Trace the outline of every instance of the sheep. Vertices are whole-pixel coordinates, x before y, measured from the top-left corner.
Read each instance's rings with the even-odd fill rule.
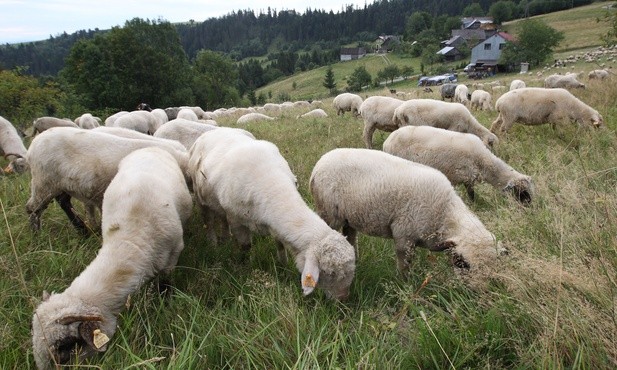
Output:
[[[105,119],[104,124],[106,126],[113,127],[116,120],[120,117],[129,113],[128,111],[120,111],[116,113],[111,115]]]
[[[95,117],[91,114],[89,113],[84,113],[79,117],[74,120],[75,124],[81,128],[86,129],[91,129],[96,127],[100,127],[101,121],[99,117]]]
[[[52,369],[75,360],[74,355],[80,361],[100,352],[105,352],[116,330],[118,317],[130,295],[137,291],[142,284],[158,274],[170,274],[183,248],[183,227],[192,212],[192,199],[181,171],[174,157],[160,148],[145,148],[133,152],[119,162],[118,171],[105,192],[102,208],[102,222],[103,238],[102,247],[95,258],[64,292],[58,294],[44,295],[44,300],[36,309],[32,319],[32,344],[36,364],[39,369]]]
[[[492,148],[498,143],[497,137],[475,119],[466,107],[459,103],[453,103],[430,99],[414,99],[403,103],[396,108],[393,115],[393,120],[398,127],[410,125],[417,126],[425,125],[460,132],[473,134],[479,137],[487,147]]]
[[[458,195],[445,175],[435,169],[376,150],[349,148],[337,148],[323,155],[313,169],[310,179],[310,190],[314,200],[317,213],[334,229],[341,229],[352,245],[356,245],[356,231],[375,236],[394,239],[398,271],[404,276],[408,275],[413,249],[418,245],[433,251],[451,250],[455,261],[455,266],[472,270],[495,258],[503,251],[496,241],[495,237],[467,207]]]
[[[161,123],[158,118],[149,111],[141,110],[137,110],[119,116],[110,124],[105,123],[107,126],[128,128],[139,132],[152,135],[161,125]]]
[[[104,191],[116,173],[119,161],[133,151],[141,148],[154,146],[162,148],[174,156],[186,174],[188,154],[185,148],[177,142],[151,138],[150,140],[130,139],[92,130],[87,130],[65,127],[51,128],[34,138],[27,151],[26,160],[30,166],[31,178],[30,188],[31,194],[26,204],[26,208],[32,231],[40,230],[42,213],[53,199],[56,199],[74,227],[84,234],[89,230],[86,225],[75,213],[71,204],[72,196],[86,204],[91,227],[96,227],[94,209],[101,207]],[[190,178],[187,173],[187,182],[190,187]]]
[[[584,84],[577,80],[576,75],[574,74],[563,75],[553,74],[544,79],[544,88],[585,88]]]
[[[318,108],[305,113],[301,115],[297,116],[297,119],[302,118],[323,118],[328,117],[327,113],[322,109]]]
[[[552,89],[542,88],[523,88],[507,92],[496,101],[495,108],[499,113],[490,130],[494,133],[506,133],[514,123],[520,123],[526,125],[538,125],[549,123],[553,125],[562,124],[572,121],[576,122],[580,125],[587,125],[598,128],[605,127],[603,118],[597,111],[581,101],[565,89],[559,88]]]
[[[365,100],[360,106],[359,111],[364,120],[363,139],[367,148],[372,148],[372,139],[374,131],[378,129],[389,132],[393,131],[399,127],[392,119],[395,109],[405,101],[390,97],[378,96],[371,96]]]
[[[469,91],[466,85],[462,84],[460,84],[456,86],[454,96],[454,101],[462,104],[466,106],[470,105],[469,104],[470,96]]]
[[[450,181],[454,185],[464,184],[468,195],[473,200],[475,195],[473,187],[476,183],[487,182],[499,190],[512,193],[520,203],[527,204],[531,202],[533,194],[533,183],[531,177],[520,173],[516,171],[486,148],[480,139],[475,135],[450,131],[428,126],[407,126],[394,131],[386,140],[383,145],[383,151],[390,154],[435,168],[442,172]]]
[[[440,89],[441,101],[445,101],[446,98],[449,98],[452,103],[453,100],[455,95],[455,91],[457,86],[457,84],[447,83],[448,84],[443,84]]]
[[[161,125],[162,125],[168,122],[169,120],[164,110],[159,108],[158,108],[151,110],[152,115],[153,115],[159,120],[160,124]]]
[[[195,122],[193,121],[180,118],[175,119],[170,121],[156,131],[153,137],[176,140],[185,146],[188,151],[197,138],[206,132],[217,128],[217,126]]]
[[[478,110],[478,109],[488,111],[493,111],[492,104],[492,98],[490,93],[486,91],[482,90],[474,90],[471,95],[471,106],[470,104],[471,109]]]
[[[246,124],[251,122],[268,121],[274,120],[275,118],[259,113],[249,113],[242,116],[237,120],[237,124]]]
[[[301,284],[304,295],[309,295],[317,285],[324,290],[327,296],[342,300],[348,296],[355,269],[355,253],[353,248],[340,233],[333,230],[307,206],[297,189],[295,176],[275,145],[268,141],[256,140],[239,131],[227,128],[221,128],[207,132],[199,137],[189,151],[189,166],[193,179],[195,197],[208,221],[215,215],[226,218],[233,235],[245,251],[251,246],[251,232],[271,234],[277,241],[279,259],[285,263],[285,247],[293,256],[297,269],[302,273]]]
[[[266,112],[272,114],[279,114],[281,110],[281,108],[279,104],[271,103],[266,103],[265,105],[264,103],[263,110]]]
[[[513,90],[521,88],[525,88],[526,86],[525,82],[519,79],[516,79],[511,82],[509,90]]]
[[[605,79],[609,77],[609,72],[605,70],[593,70],[588,73],[588,77],[591,81],[591,79],[596,79],[601,80]]]
[[[27,171],[28,167],[27,161],[25,159],[27,151],[22,139],[13,124],[2,116],[0,116],[0,153],[10,162],[4,170],[0,169],[0,173],[4,172],[9,173],[15,172],[16,173],[22,173]]]
[[[63,119],[52,117],[44,116],[46,117],[40,117],[33,121],[33,125],[34,135],[41,133],[52,127],[68,127],[79,128],[79,126],[75,123],[69,119]]]
[[[194,121],[198,121],[198,118],[194,111],[189,108],[181,108],[177,114],[176,118],[177,118]]]
[[[360,115],[359,109],[364,100],[358,95],[350,93],[343,93],[338,95],[334,98],[332,103],[334,108],[337,111],[337,115],[343,115],[347,111],[351,112],[352,116],[356,117]]]

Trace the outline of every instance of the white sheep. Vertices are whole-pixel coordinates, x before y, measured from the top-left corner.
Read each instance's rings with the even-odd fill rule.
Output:
[[[518,172],[492,153],[476,135],[462,133],[426,126],[407,126],[394,131],[386,140],[383,145],[383,151],[390,154],[435,168],[444,173],[453,185],[464,184],[470,198],[474,199],[474,187],[476,183],[487,182],[497,189],[512,193],[523,205],[531,202],[533,194],[533,183],[531,177]]]
[[[9,162],[7,166],[4,170],[0,169],[0,173],[2,172],[13,173],[11,172],[22,173],[28,170],[27,162],[25,159],[27,150],[20,135],[10,121],[1,116],[0,117],[0,155],[4,156]]]
[[[372,96],[364,100],[360,106],[359,111],[364,120],[363,139],[367,148],[372,148],[372,140],[373,134],[376,129],[382,130],[387,132],[391,132],[401,127],[393,121],[393,115],[396,108],[401,105],[404,101],[396,98],[380,96]]]
[[[597,111],[581,101],[565,89],[557,88],[553,89],[541,88],[523,88],[510,91],[501,96],[496,102],[495,109],[500,113],[490,128],[493,133],[506,133],[514,123],[520,123],[526,125],[539,125],[549,123],[553,125],[566,124],[573,121],[581,125],[588,125],[594,127],[605,127],[602,116]]]
[[[293,257],[297,268],[302,274],[301,282],[304,295],[310,294],[317,285],[330,297],[341,299],[347,298],[355,269],[355,254],[353,248],[340,233],[333,230],[307,206],[296,187],[296,179],[276,146],[268,141],[256,140],[239,131],[226,128],[220,128],[203,134],[190,149],[189,167],[193,177],[195,197],[201,206],[208,226],[214,215],[226,218],[233,235],[244,250],[251,247],[251,232],[271,235],[279,242],[278,255],[280,260],[285,261],[285,246]]]
[[[279,104],[271,103],[266,103],[265,105],[264,103],[263,109],[265,112],[276,115],[280,113],[281,112],[281,108]]]
[[[553,74],[544,79],[544,88],[568,88],[566,89],[575,88],[585,88],[584,84],[577,80],[577,74],[569,74],[563,75]]]
[[[176,118],[177,118],[194,121],[198,121],[198,117],[197,116],[193,110],[189,108],[181,108],[177,114]]]
[[[410,125],[417,126],[425,125],[460,132],[473,134],[479,137],[487,147],[491,148],[496,145],[498,141],[497,137],[475,119],[466,107],[459,103],[453,103],[431,99],[413,99],[405,102],[399,105],[394,112],[393,117],[395,124],[399,127]]]
[[[69,119],[63,119],[52,117],[44,116],[46,117],[40,117],[33,121],[33,126],[34,134],[41,133],[53,127],[69,127],[78,128],[79,126],[75,123]]]
[[[521,88],[525,88],[526,86],[525,82],[519,79],[516,79],[511,82],[509,90],[513,90]]]
[[[153,115],[159,120],[160,124],[161,125],[162,125],[168,122],[169,120],[166,113],[163,109],[159,108],[158,108],[151,110],[151,114]]]
[[[259,113],[254,112],[256,113],[250,113],[243,115],[237,120],[237,124],[245,124],[253,122],[267,121],[271,121],[275,119],[275,118]]]
[[[471,103],[470,105],[471,109],[476,110],[493,111],[492,102],[492,97],[490,93],[486,91],[482,90],[474,90],[471,95]]]
[[[463,84],[458,84],[455,89],[454,97],[454,101],[462,104],[466,106],[468,106],[470,97],[469,95],[469,91],[467,86]]]
[[[217,126],[192,121],[180,118],[173,119],[158,129],[153,136],[159,138],[169,139],[178,141],[185,146],[188,151],[197,138],[206,132],[217,128]]]
[[[90,129],[101,126],[101,120],[99,117],[95,117],[90,113],[85,113],[78,117],[74,120],[75,124],[81,128],[86,129]]]
[[[169,274],[175,266],[183,247],[183,225],[190,216],[192,209],[192,199],[181,171],[174,157],[159,148],[147,148],[134,151],[119,162],[118,171],[105,192],[102,210],[102,246],[96,257],[65,291],[58,294],[44,295],[44,300],[37,308],[32,319],[32,339],[34,356],[38,369],[50,369],[74,361],[75,353],[82,360],[106,349],[116,330],[118,316],[125,306],[128,296],[137,291],[142,284],[158,274]]]
[[[154,115],[151,112],[143,110],[137,110],[119,116],[110,124],[106,124],[106,126],[128,128],[143,133],[152,135],[161,125],[161,121]]]
[[[596,79],[600,80],[607,79],[609,76],[609,72],[605,70],[601,69],[602,70],[593,70],[588,73],[588,77],[591,81],[591,79]]]
[[[120,117],[129,113],[128,111],[120,111],[111,115],[105,119],[104,124],[106,126],[113,127],[116,120],[117,119]]]
[[[27,151],[26,157],[31,173],[30,197],[26,204],[26,210],[29,217],[31,228],[35,231],[40,229],[41,215],[52,200],[56,199],[73,225],[81,232],[88,233],[88,227],[75,213],[71,204],[71,198],[74,197],[84,203],[87,207],[89,223],[92,228],[96,227],[94,209],[101,207],[104,191],[116,173],[119,161],[133,151],[142,148],[155,146],[164,149],[174,156],[185,173],[188,160],[188,153],[182,145],[173,141],[150,138],[149,140],[131,139],[92,130],[87,130],[64,127],[50,129],[35,137]],[[190,178],[187,174],[187,182],[190,186]]]
[[[297,119],[302,118],[323,118],[328,117],[328,114],[322,109],[318,108],[305,113],[301,115],[297,116]]]
[[[334,108],[337,112],[337,115],[343,115],[347,111],[351,112],[352,116],[356,117],[360,114],[359,111],[360,106],[363,102],[363,99],[358,95],[350,93],[343,93],[338,95],[334,98],[332,103]]]
[[[457,194],[448,179],[438,170],[376,150],[341,148],[325,153],[315,165],[310,180],[310,188],[318,214],[334,229],[342,229],[352,244],[356,245],[356,235],[358,231],[369,235],[394,239],[398,270],[405,276],[408,272],[414,247],[421,246],[433,251],[451,250],[457,267],[474,269],[496,258],[501,250],[494,236],[468,208]]]

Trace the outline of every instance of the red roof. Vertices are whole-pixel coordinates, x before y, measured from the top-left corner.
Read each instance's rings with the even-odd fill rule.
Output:
[[[511,35],[506,32],[498,32],[498,36],[499,35],[507,41],[514,42],[515,40],[514,36]]]

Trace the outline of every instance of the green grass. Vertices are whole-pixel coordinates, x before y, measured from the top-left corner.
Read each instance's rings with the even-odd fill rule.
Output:
[[[149,282],[133,296],[120,317],[119,328],[106,354],[92,359],[89,365],[106,369],[135,368],[163,369],[250,368],[260,369],[353,368],[371,369],[402,368],[479,368],[614,369],[617,358],[617,239],[617,137],[616,87],[605,84],[590,85],[587,90],[574,92],[604,115],[609,128],[603,131],[563,128],[516,126],[500,143],[495,152],[516,169],[533,177],[537,193],[532,205],[526,208],[487,185],[478,186],[476,202],[469,201],[462,188],[458,191],[469,206],[510,251],[496,269],[476,278],[462,279],[455,275],[446,255],[419,250],[408,282],[397,276],[392,240],[360,236],[357,272],[347,303],[328,301],[320,290],[308,297],[302,297],[298,272],[292,264],[282,266],[276,260],[276,246],[271,237],[256,236],[249,260],[241,263],[240,253],[230,244],[217,247],[207,244],[197,209],[185,229],[185,248],[173,276],[175,292],[168,300],[160,297]],[[30,232],[24,208],[29,195],[29,174],[0,178],[1,221],[0,236],[0,369],[34,369],[30,338],[30,320],[43,290],[62,292],[95,256],[101,241],[98,237],[83,238],[73,230],[56,203],[44,213],[41,233]],[[243,127],[276,144],[298,178],[299,189],[308,204],[312,204],[307,182],[314,164],[322,154],[336,147],[362,147],[362,122],[347,115],[339,118],[331,107],[331,99],[324,100],[324,108],[331,116],[324,119],[295,120],[298,110],[271,122],[254,123]],[[489,127],[496,113],[476,113],[481,123]],[[388,133],[375,134],[376,147],[380,148]],[[234,118],[219,120],[221,125],[236,126]]]

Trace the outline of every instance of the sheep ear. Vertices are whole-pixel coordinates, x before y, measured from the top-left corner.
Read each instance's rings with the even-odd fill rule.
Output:
[[[302,279],[301,281],[303,292],[305,296],[313,292],[314,289],[317,285],[319,278],[319,267],[316,259],[313,255],[309,255],[306,259],[302,273]]]
[[[42,294],[42,301],[44,302],[48,300],[49,300],[50,296],[51,296],[49,292],[45,290],[44,290]]]
[[[98,352],[103,352],[107,350],[107,345],[110,340],[108,336],[100,330],[100,323],[97,321],[88,321],[82,322],[79,326],[79,333],[82,339],[87,343],[89,347]]]

